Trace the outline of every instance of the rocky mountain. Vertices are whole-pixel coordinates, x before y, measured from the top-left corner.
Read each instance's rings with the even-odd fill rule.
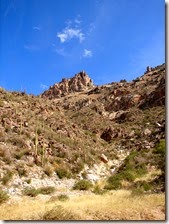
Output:
[[[123,181],[119,183],[118,187],[127,188],[135,186],[143,175],[149,173],[149,178],[147,181],[152,188],[152,191],[164,191],[165,175],[164,171],[165,165],[164,151],[165,145],[165,63],[154,68],[148,67],[145,73],[141,76],[130,82],[123,80],[100,86],[95,86],[92,81],[85,72],[81,72],[69,79],[64,79],[59,83],[52,86],[46,91],[39,96],[30,95],[20,92],[8,92],[0,87],[0,185],[4,189],[11,195],[21,195],[24,188],[45,186],[66,187],[71,188],[76,179],[88,179],[94,183],[99,180],[117,176]],[[105,188],[113,189],[114,185],[109,181]],[[128,184],[124,185],[124,179]],[[114,183],[118,183],[116,178]]]
[[[94,87],[93,81],[91,80],[87,74],[83,71],[81,71],[72,78],[67,79],[65,78],[64,77],[60,83],[57,83],[50,87],[50,89],[46,91],[42,94],[42,97],[46,97],[50,99],[57,98],[63,96],[65,96],[71,93],[77,92],[81,92],[87,90],[88,90]]]

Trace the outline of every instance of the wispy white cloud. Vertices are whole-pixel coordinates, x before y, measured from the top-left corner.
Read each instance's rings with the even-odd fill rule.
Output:
[[[33,26],[32,29],[35,30],[40,31],[42,29],[38,26]]]
[[[88,31],[88,34],[90,34],[96,27],[94,22],[93,22],[91,23],[90,23]]]
[[[88,58],[86,57],[92,57],[93,55],[91,50],[84,49],[83,56],[84,57]]]
[[[33,51],[38,50],[38,47],[35,45],[30,44],[26,44],[25,43],[24,48],[29,51]]]
[[[72,39],[75,38],[79,39],[80,43],[85,39],[85,35],[84,34],[81,30],[82,29],[74,28],[70,28],[66,27],[62,32],[57,33],[57,37],[59,38],[61,43],[63,43]]]
[[[54,51],[55,52],[60,55],[65,57],[70,55],[65,51],[65,48],[55,48]]]
[[[57,37],[59,38],[61,43],[63,43],[69,41],[74,38],[79,39],[80,44],[85,38],[85,34],[82,32],[81,25],[82,22],[80,14],[79,16],[78,14],[74,20],[68,20],[65,22],[66,26],[62,31],[57,33]]]
[[[81,20],[77,18],[73,21],[77,24],[81,24]]]
[[[72,25],[72,20],[69,19],[65,21],[66,26],[69,27]]]
[[[40,84],[40,88],[44,90],[48,89],[49,87],[48,86],[44,84]]]

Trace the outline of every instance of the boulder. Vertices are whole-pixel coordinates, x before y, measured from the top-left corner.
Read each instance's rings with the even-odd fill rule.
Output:
[[[144,130],[144,135],[149,136],[150,136],[152,132],[147,128]]]
[[[103,154],[101,154],[100,158],[102,162],[107,163],[108,161],[107,157]]]

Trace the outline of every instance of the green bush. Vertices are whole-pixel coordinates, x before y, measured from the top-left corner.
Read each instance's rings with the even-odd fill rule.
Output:
[[[138,181],[135,183],[135,187],[138,189],[142,189],[143,191],[147,191],[151,190],[151,186],[148,182],[144,181]]]
[[[129,181],[129,182],[134,181],[135,177],[135,173],[129,170],[125,170],[127,171],[123,171],[122,173],[119,173],[119,179]]]
[[[77,181],[73,187],[74,190],[88,190],[93,186],[91,182],[88,180],[79,180],[78,183]]]
[[[104,189],[111,190],[116,190],[121,188],[122,186],[121,181],[122,183],[122,180],[130,181],[128,182],[134,181],[135,177],[134,173],[133,172],[129,170],[125,170],[125,171],[120,172],[122,173],[118,173],[114,175],[109,177],[107,181],[108,183],[109,184],[105,185]]]
[[[20,177],[23,176],[27,176],[27,170],[23,167],[22,166],[18,166],[17,169],[18,173]]]
[[[156,156],[156,159],[158,163],[158,168],[162,170],[162,172],[165,172],[165,150],[166,152],[165,140],[163,139],[161,139],[159,143],[158,143],[153,151],[153,152]]]
[[[55,171],[59,178],[61,179],[66,178],[70,178],[71,175],[70,174],[68,170],[64,168],[57,168]]]
[[[93,193],[100,195],[104,195],[102,194],[106,193],[106,189],[101,189],[97,184],[94,188]]]
[[[18,160],[20,160],[24,155],[28,155],[29,154],[29,150],[27,149],[22,149],[22,150],[15,152],[14,157]]]
[[[121,177],[118,175],[114,175],[110,177],[109,177],[107,181],[109,183],[105,185],[104,188],[104,189],[109,190],[116,190],[121,188],[122,186],[121,181]]]
[[[37,189],[33,188],[26,188],[23,192],[24,195],[32,197],[36,197],[39,193],[39,191]]]
[[[64,194],[60,194],[59,196],[58,194],[58,200],[61,201],[65,201],[69,200],[69,196]]]
[[[54,192],[55,190],[55,188],[50,186],[46,187],[42,187],[38,189],[37,189],[39,194],[50,194]]]
[[[9,199],[9,195],[4,191],[0,188],[0,205],[5,202]]]
[[[48,186],[50,187],[42,187],[37,189],[33,188],[26,188],[23,192],[24,195],[32,197],[35,197],[39,194],[46,194],[44,195],[49,194],[50,194],[54,192],[55,190],[55,188],[53,187]]]
[[[8,170],[7,170],[5,174],[1,179],[1,181],[3,185],[7,185],[10,180],[12,179],[13,173],[12,171]]]
[[[156,146],[154,150],[154,153],[158,154],[162,156],[165,156],[165,141],[166,140],[162,139],[160,141]]]

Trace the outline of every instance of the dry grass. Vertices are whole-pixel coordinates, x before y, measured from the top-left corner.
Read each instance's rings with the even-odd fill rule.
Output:
[[[68,214],[73,214],[73,217],[77,217],[77,220],[165,220],[165,194],[157,194],[143,195],[135,197],[131,197],[131,191],[118,190],[120,191],[112,191],[106,194],[102,195],[87,195],[77,196],[71,197],[69,201],[64,202],[58,201],[50,201],[49,196],[42,198],[37,198],[33,199],[31,198],[23,197],[22,200],[14,203],[12,202],[9,204],[5,204],[0,207],[0,220],[43,220],[46,216],[47,213],[50,214],[49,210],[50,212],[58,210],[60,204],[61,207],[63,216],[65,220],[70,218],[65,215]],[[54,215],[56,214],[52,214],[52,220],[62,218]],[[63,214],[64,210],[66,214]]]

